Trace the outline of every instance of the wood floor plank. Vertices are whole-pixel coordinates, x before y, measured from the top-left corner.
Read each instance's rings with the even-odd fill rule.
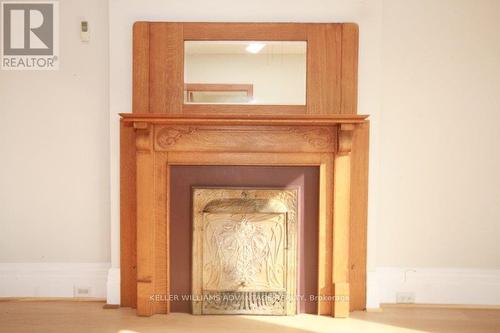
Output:
[[[316,332],[363,332],[367,333],[378,332],[388,333],[397,332],[441,332],[476,333],[497,332],[500,325],[500,310],[424,308],[384,308],[382,312],[353,312],[349,318],[337,319],[325,316],[301,315],[287,317],[281,316],[195,316],[187,314],[175,313],[167,315],[157,315],[147,318],[137,317],[133,309],[125,308],[107,310],[102,308],[104,302],[32,301],[0,301],[0,333],[65,332],[78,333],[111,332],[116,333],[187,332],[222,332],[230,329],[232,333],[275,332],[299,333]]]

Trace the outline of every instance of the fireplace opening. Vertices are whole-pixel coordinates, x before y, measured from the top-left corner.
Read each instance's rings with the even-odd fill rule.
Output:
[[[296,287],[295,293],[296,307],[296,313],[317,313],[318,274],[318,240],[319,168],[306,166],[295,167],[253,166],[171,166],[170,175],[170,266],[170,296],[172,312],[193,313],[192,299],[193,293],[192,285],[193,253],[192,195],[194,188],[238,188],[285,189],[297,191],[297,202],[298,206],[295,279]]]

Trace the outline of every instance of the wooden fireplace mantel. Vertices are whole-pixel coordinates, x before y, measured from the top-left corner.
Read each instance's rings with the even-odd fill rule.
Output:
[[[317,292],[317,314],[346,317],[349,311],[366,309],[366,241],[369,123],[367,116],[357,115],[358,26],[353,23],[236,23],[142,22],[133,24],[133,90],[132,113],[121,114],[120,135],[120,237],[121,305],[136,308],[139,315],[149,315],[169,312],[170,276],[176,269],[169,264],[169,238],[170,200],[176,191],[170,187],[171,167],[178,165],[227,166],[316,166],[319,171],[318,243]],[[306,76],[306,105],[271,105],[187,104],[183,103],[184,87],[184,43],[191,40],[276,41],[302,41],[307,43]]]
[[[361,115],[215,115],[201,115],[141,114],[121,114],[123,126],[133,126],[135,133],[136,173],[137,235],[137,314],[144,315],[169,312],[169,304],[164,295],[169,295],[169,277],[173,269],[169,265],[169,212],[176,207],[169,207],[169,198],[173,189],[169,188],[170,167],[176,165],[251,165],[274,166],[318,166],[320,171],[319,197],[318,280],[318,314],[332,314],[336,317],[346,317],[352,307],[350,301],[352,272],[354,265],[352,260],[351,209],[356,205],[351,194],[351,179],[353,143],[357,130],[367,124],[367,116]]]

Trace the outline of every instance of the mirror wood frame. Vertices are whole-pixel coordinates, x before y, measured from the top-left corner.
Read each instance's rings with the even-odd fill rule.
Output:
[[[132,112],[138,114],[211,114],[309,115],[313,116],[342,114],[355,116],[357,108],[358,26],[351,23],[198,23],[166,22],[135,22],[133,30],[133,91]],[[188,40],[254,40],[307,41],[306,105],[236,105],[184,104],[183,98],[184,82],[184,43]],[[352,139],[350,237],[349,242],[350,310],[363,310],[366,306],[366,258],[368,162],[368,147],[369,123],[365,122],[356,130]],[[135,308],[137,304],[137,207],[135,130],[122,121],[120,129],[120,242],[121,305]]]
[[[134,26],[133,61],[133,112],[144,113],[237,113],[268,114],[355,114],[357,104],[358,29],[356,24],[348,23],[339,24],[327,23],[208,23],[136,22]],[[280,41],[307,41],[306,105],[191,105],[183,103],[184,75],[184,42],[189,40]]]

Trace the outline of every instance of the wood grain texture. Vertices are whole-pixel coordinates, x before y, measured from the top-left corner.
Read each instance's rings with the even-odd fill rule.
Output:
[[[350,304],[350,311],[365,310],[366,306],[367,252],[367,226],[368,204],[369,137],[369,122],[366,123],[358,125],[355,132],[353,133],[351,159],[351,193],[350,226],[349,261]]]
[[[182,113],[184,83],[183,82],[184,45],[183,42],[183,24],[179,23],[168,23],[157,22],[149,24],[150,36],[150,63],[149,67],[150,79],[150,112],[155,113]]]
[[[156,182],[154,168],[154,157],[152,131],[149,127],[136,129],[137,196],[137,286],[137,314],[141,316],[149,316],[155,313],[155,306],[149,298],[155,295],[155,285],[156,255],[155,251],[156,223],[156,216],[155,215],[156,207],[155,194],[156,196],[155,186]]]
[[[133,74],[133,88],[132,111],[136,113],[145,113],[150,112],[149,107],[149,87],[150,79],[149,72],[150,68],[149,35],[149,23],[145,22],[136,22],[133,27],[133,66],[132,70]]]
[[[321,154],[322,163],[320,164],[319,195],[319,205],[318,210],[319,214],[318,229],[318,297],[318,314],[323,315],[330,315],[332,312],[332,305],[330,297],[333,295],[332,285],[332,266],[333,234],[332,230],[333,226],[333,176],[334,174],[333,155],[329,154]]]
[[[357,114],[358,66],[358,55],[359,33],[357,24],[348,23],[342,25],[342,53],[341,60],[342,67],[341,72],[341,108],[340,113],[345,114]]]
[[[136,176],[135,145],[135,134],[132,126],[125,126],[122,121],[120,124],[120,267],[121,281],[120,285],[121,297],[121,306],[135,307],[137,301],[136,240]]]
[[[184,23],[184,40],[239,40],[262,41],[307,41],[307,26],[310,24],[290,23]]]
[[[304,153],[300,152],[288,153],[279,153],[281,154],[261,152],[259,153],[237,152],[239,153],[231,152],[216,153],[206,152],[169,152],[169,165],[265,165],[288,166],[320,166],[323,162],[323,155],[316,153]]]
[[[349,317],[350,307],[350,294],[349,296],[350,287],[349,283],[335,282],[333,285],[333,293],[335,296],[332,306],[332,316],[336,318],[345,318]]]
[[[308,27],[308,41],[307,80],[307,114],[331,114],[340,113],[341,97],[340,85],[341,73],[341,38],[342,24],[315,24]]]
[[[157,152],[154,159],[155,199],[154,205],[155,207],[155,244],[154,242],[155,260],[154,291],[155,295],[169,295],[169,250],[168,241],[169,237],[168,232],[168,214],[167,210],[168,204],[168,191],[169,187],[168,178],[168,154]],[[154,313],[169,313],[169,302],[167,302],[166,297],[160,297],[159,301],[154,303],[155,308]]]
[[[332,315],[335,317],[347,317],[349,313],[349,300],[343,297],[349,297],[349,246],[350,214],[351,196],[350,192],[351,174],[351,157],[352,137],[354,129],[353,125],[347,126],[340,125],[338,128],[338,150],[335,155],[334,164],[334,193],[333,202],[334,206],[333,217],[333,251],[332,280],[335,299],[333,303]]]

